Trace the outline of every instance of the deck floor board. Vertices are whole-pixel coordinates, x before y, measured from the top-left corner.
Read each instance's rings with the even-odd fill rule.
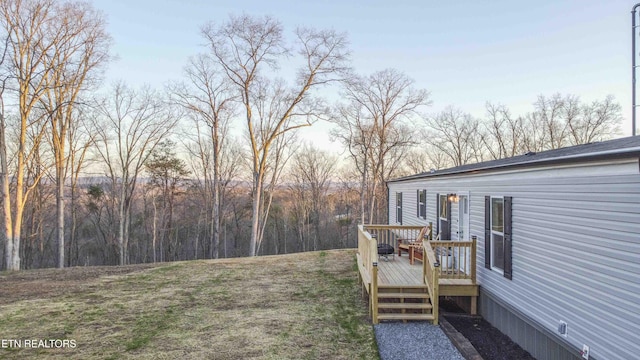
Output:
[[[378,265],[379,285],[422,285],[422,264],[416,261],[413,266],[409,262],[408,256],[400,257],[399,258],[396,253],[390,261],[380,260]]]

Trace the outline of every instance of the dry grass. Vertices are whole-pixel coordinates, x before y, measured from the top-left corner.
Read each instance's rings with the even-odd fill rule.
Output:
[[[0,275],[0,287],[5,295],[0,303],[0,339],[74,339],[78,346],[74,349],[0,349],[0,358],[34,358],[118,359],[122,358],[151,359],[201,358],[218,359],[378,359],[372,327],[368,321],[366,305],[360,297],[353,251],[329,251],[281,256],[162,264],[152,267],[102,268],[35,271]]]

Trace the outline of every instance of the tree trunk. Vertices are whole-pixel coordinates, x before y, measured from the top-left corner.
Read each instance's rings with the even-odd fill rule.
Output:
[[[219,187],[220,169],[220,142],[218,136],[219,129],[218,128],[220,122],[216,120],[213,124],[213,141],[214,143],[213,156],[213,197],[213,258],[216,259],[219,257],[219,251],[220,239],[219,235],[220,231],[220,191]]]
[[[70,243],[69,266],[77,266],[78,262],[79,254],[79,246],[77,238],[77,216],[78,210],[76,204],[77,180],[76,178],[71,187],[71,220],[70,239]]]
[[[13,253],[13,243],[14,245],[12,230],[11,201],[9,184],[8,167],[6,152],[5,129],[5,124],[3,114],[0,113],[0,179],[1,185],[0,189],[2,196],[3,215],[2,222],[2,234],[5,240],[5,262],[7,270],[16,270],[11,268]]]
[[[125,196],[124,179],[123,175],[123,184],[121,184],[120,194],[119,209],[118,243],[119,259],[119,265],[125,265],[124,239],[125,235],[125,225],[126,217]]]
[[[153,262],[156,263],[157,261],[156,254],[156,250],[157,230],[157,207],[155,201],[155,197],[153,197],[152,200],[154,212],[153,219],[153,234],[152,238],[153,258]]]
[[[259,172],[254,171],[253,188],[252,211],[252,220],[251,235],[249,252],[249,256],[257,256],[257,252],[259,249],[259,241],[260,225],[259,221],[261,204],[262,192],[263,191],[262,184],[262,180],[263,178]]]
[[[58,255],[58,268],[64,268],[65,264],[65,250],[64,227],[64,174],[63,176],[64,168],[63,170],[59,164],[56,168],[57,176],[57,188],[56,199],[57,231]]]

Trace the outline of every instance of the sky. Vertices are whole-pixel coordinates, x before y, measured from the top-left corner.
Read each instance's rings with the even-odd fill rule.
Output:
[[[500,0],[450,1],[376,1],[326,1],[158,0],[92,0],[94,7],[104,12],[114,44],[111,52],[118,57],[107,68],[105,84],[121,80],[132,86],[148,85],[160,88],[170,80],[180,80],[189,57],[206,51],[199,29],[206,23],[220,24],[226,21],[230,14],[269,15],[279,20],[290,35],[298,25],[345,32],[349,38],[353,67],[357,73],[365,75],[387,68],[396,68],[414,79],[416,87],[427,89],[431,94],[432,105],[425,111],[432,114],[452,105],[477,117],[485,117],[485,102],[505,104],[516,115],[529,112],[538,95],[573,94],[585,101],[600,100],[612,94],[623,109],[622,136],[631,136],[631,9],[636,1],[606,0],[560,1],[538,0],[529,2]],[[317,124],[303,132],[302,137],[322,148],[332,148],[328,124]]]

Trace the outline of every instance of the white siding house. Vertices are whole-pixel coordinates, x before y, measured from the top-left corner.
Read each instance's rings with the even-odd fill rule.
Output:
[[[590,348],[590,359],[640,359],[640,136],[566,148],[420,174],[389,181],[389,224],[397,224],[397,213],[402,212],[402,225],[420,225],[432,222],[441,234],[446,234],[450,227],[450,240],[464,240],[477,236],[477,281],[480,287],[479,313],[538,359],[579,358],[584,344]],[[426,189],[426,217],[420,214],[420,193]],[[402,208],[397,207],[396,199],[402,194]],[[566,331],[561,331],[562,323],[566,323]]]

